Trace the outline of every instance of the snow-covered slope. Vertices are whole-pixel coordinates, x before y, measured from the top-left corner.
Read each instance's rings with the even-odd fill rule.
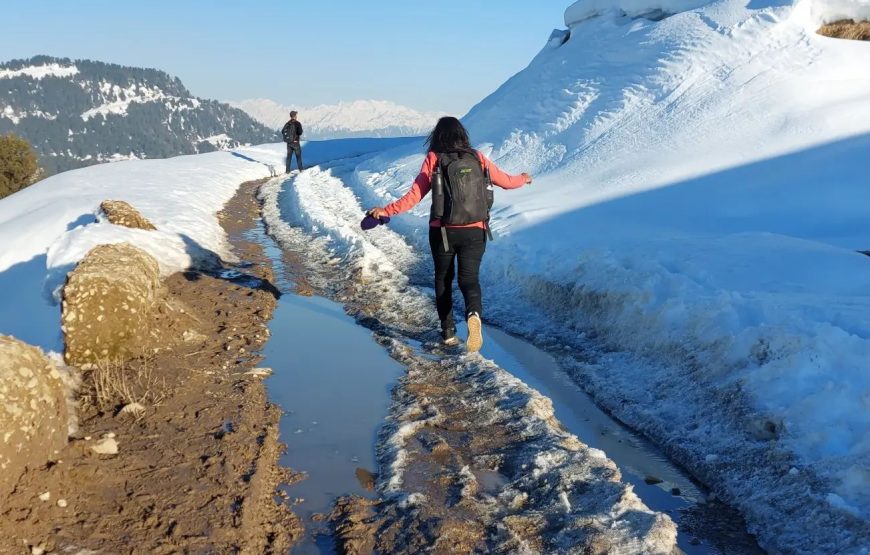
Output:
[[[229,103],[243,110],[265,125],[278,129],[287,121],[289,110],[294,109],[299,112],[299,118],[305,128],[305,137],[312,140],[357,137],[394,137],[417,136],[428,133],[437,121],[438,115],[419,111],[387,101],[367,100],[359,100],[331,105],[320,105],[312,107],[288,107],[267,99],[253,99]]]
[[[734,0],[580,0],[565,12],[570,31],[556,33],[530,65],[470,111],[465,120],[474,141],[505,169],[538,174],[532,187],[498,194],[493,223],[499,237],[489,247],[482,271],[490,318],[516,330],[586,350],[591,338],[647,363],[579,365],[576,376],[608,408],[655,438],[744,511],[765,545],[775,552],[859,552],[870,536],[870,259],[856,251],[870,249],[870,183],[866,167],[870,149],[870,44],[825,38],[814,33],[830,1]],[[373,204],[397,197],[406,190],[418,169],[423,155],[409,148],[388,153],[356,170],[361,195]],[[426,202],[409,217],[394,219],[393,228],[405,230],[425,253]]]

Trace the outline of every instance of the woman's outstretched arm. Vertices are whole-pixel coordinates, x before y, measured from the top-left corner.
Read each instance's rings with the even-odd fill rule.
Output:
[[[437,157],[434,153],[430,152],[425,159],[422,165],[419,173],[408,192],[400,198],[393,202],[383,207],[377,207],[368,211],[373,217],[378,218],[384,216],[394,216],[405,212],[411,209],[419,203],[429,192],[431,188],[431,177]]]
[[[522,173],[518,175],[510,175],[501,170],[495,163],[490,160],[483,154],[479,152],[479,156],[483,167],[489,171],[490,179],[494,185],[498,186],[504,189],[514,189],[522,187],[524,185],[532,183],[532,177],[527,173]]]

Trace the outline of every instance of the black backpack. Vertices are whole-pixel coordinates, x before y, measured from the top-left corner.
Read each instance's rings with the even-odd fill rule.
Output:
[[[282,134],[284,142],[289,143],[295,143],[298,139],[298,133],[296,123],[291,120],[286,123],[282,129]]]
[[[484,168],[476,150],[458,150],[439,154],[433,178],[433,202],[431,220],[440,220],[442,226],[455,225],[466,225],[481,221],[487,222],[494,199],[492,186],[488,173]],[[443,187],[439,186],[439,179],[443,182]]]

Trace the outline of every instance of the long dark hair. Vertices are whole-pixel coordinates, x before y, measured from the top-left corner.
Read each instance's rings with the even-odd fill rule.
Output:
[[[426,143],[428,151],[433,151],[439,153],[447,152],[464,149],[471,149],[470,143],[467,131],[459,120],[453,116],[441,117],[428,137]]]

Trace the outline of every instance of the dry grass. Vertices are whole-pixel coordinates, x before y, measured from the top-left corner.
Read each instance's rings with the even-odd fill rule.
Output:
[[[834,38],[838,38],[856,40],[870,41],[870,21],[864,21],[856,22],[853,20],[841,20],[836,22],[826,24],[819,28],[817,32],[822,35]]]
[[[154,376],[150,359],[145,358],[124,363],[117,361],[105,360],[95,363],[85,377],[86,390],[82,401],[102,411],[114,411],[120,407],[137,403],[144,406],[160,404],[166,397],[166,387],[165,380]]]

